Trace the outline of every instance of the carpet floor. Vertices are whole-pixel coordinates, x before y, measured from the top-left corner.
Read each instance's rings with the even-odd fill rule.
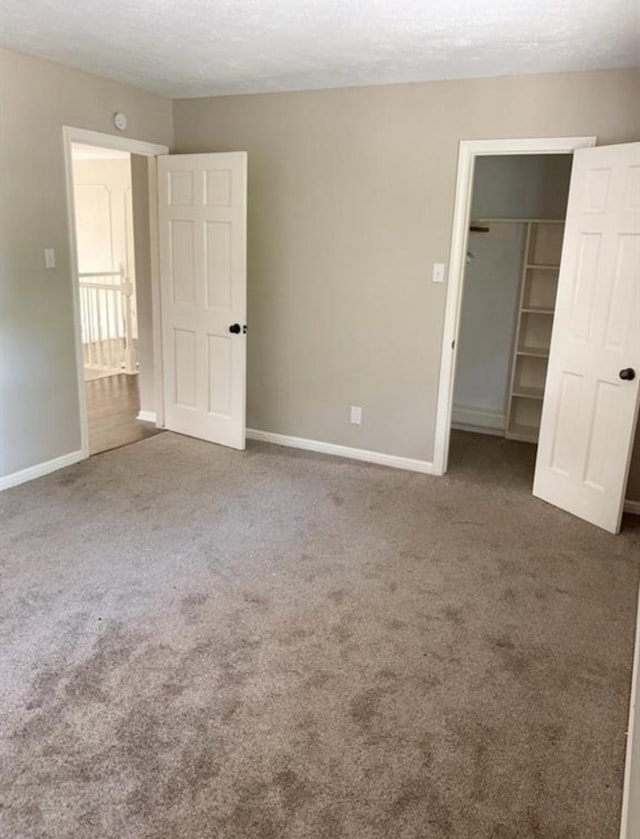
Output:
[[[0,835],[15,839],[445,839],[616,839],[618,833],[640,557],[640,518],[629,517],[619,538],[604,533],[531,497],[533,447],[469,434],[455,434],[450,473],[442,479],[256,443],[241,453],[167,433],[97,457],[2,494],[0,498],[2,571]]]

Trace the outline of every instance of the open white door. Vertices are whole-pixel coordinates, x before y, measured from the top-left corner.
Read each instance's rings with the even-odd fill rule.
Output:
[[[619,532],[638,410],[640,387],[640,143],[575,151],[568,207],[533,490],[534,495],[614,533]]]
[[[163,370],[165,413],[165,427],[171,430],[239,449],[245,449],[246,362],[246,249],[247,156],[245,152],[158,156],[158,201]]]

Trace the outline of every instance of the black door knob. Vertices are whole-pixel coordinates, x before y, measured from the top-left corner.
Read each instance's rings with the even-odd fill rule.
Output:
[[[240,324],[236,323],[235,323],[229,326],[229,332],[233,334],[238,334],[241,332],[241,328]]]
[[[625,368],[620,371],[619,375],[621,380],[631,381],[635,379],[636,374],[634,368]]]

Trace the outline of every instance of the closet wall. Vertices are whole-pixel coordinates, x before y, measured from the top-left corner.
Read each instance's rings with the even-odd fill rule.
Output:
[[[472,217],[535,219],[565,219],[572,162],[572,155],[511,155],[507,156],[484,156],[477,159],[474,175],[474,184],[472,200]]]
[[[563,219],[566,211],[572,159],[570,155],[481,156],[476,164],[472,202],[472,219],[489,228],[488,232],[470,232],[468,244],[469,260],[466,268],[458,349],[453,414],[453,425],[471,426],[496,433],[504,433],[505,428],[526,235],[526,221],[533,219]]]

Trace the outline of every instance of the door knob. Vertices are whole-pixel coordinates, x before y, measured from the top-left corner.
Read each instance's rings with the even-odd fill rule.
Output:
[[[625,368],[620,371],[619,375],[621,380],[631,381],[635,378],[636,374],[634,368]]]
[[[235,323],[229,326],[229,332],[233,334],[238,334],[241,332],[241,328],[240,324],[236,323]]]

